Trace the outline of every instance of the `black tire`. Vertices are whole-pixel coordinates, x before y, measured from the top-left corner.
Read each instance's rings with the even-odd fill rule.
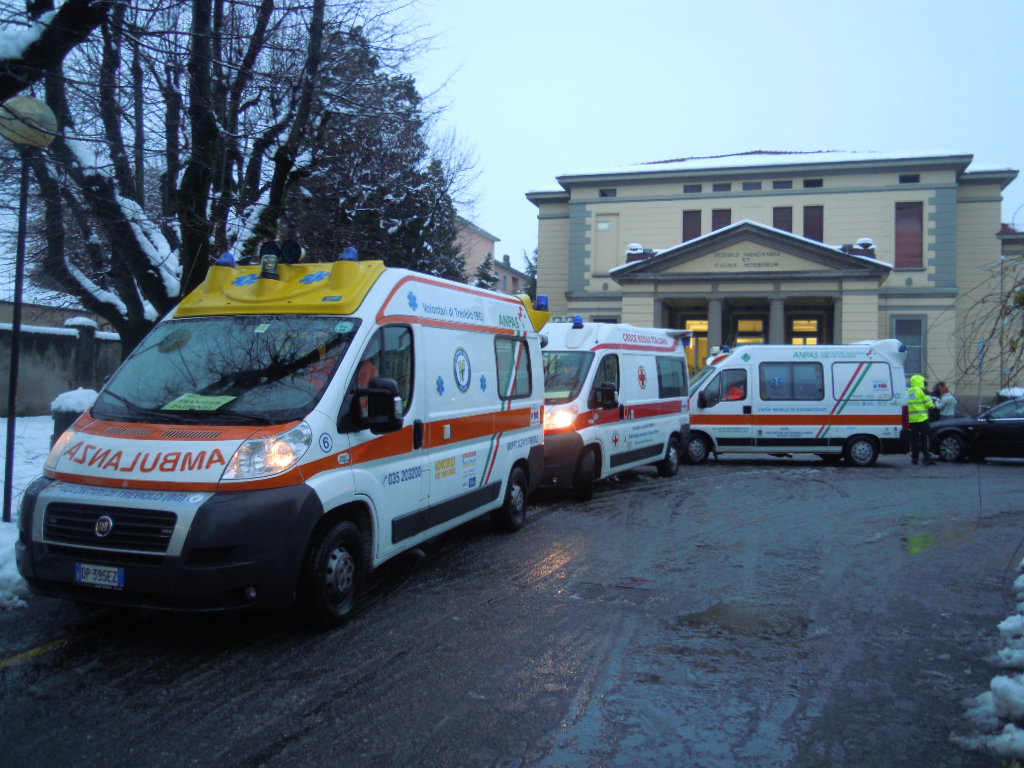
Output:
[[[958,462],[963,461],[966,457],[966,444],[962,437],[954,433],[948,433],[939,436],[936,442],[936,451],[940,458],[946,461],[953,462]]]
[[[685,457],[687,463],[696,465],[706,462],[711,452],[711,447],[706,438],[700,435],[692,435],[689,440]]]
[[[675,476],[678,472],[681,460],[681,445],[679,439],[674,435],[669,438],[665,456],[656,466],[658,472],[661,477],[667,478]]]
[[[843,449],[843,459],[852,466],[865,467],[871,466],[876,462],[879,451],[877,444],[871,438],[863,436],[856,436],[847,441]]]
[[[572,488],[573,496],[577,501],[588,501],[593,497],[596,469],[596,457],[593,449],[585,449],[581,455],[574,473]]]
[[[527,505],[527,498],[529,491],[526,474],[519,466],[512,468],[508,481],[503,505],[490,513],[492,523],[501,531],[510,533],[518,530],[525,524]]]
[[[319,627],[330,628],[341,626],[354,614],[366,576],[367,567],[364,542],[359,527],[348,521],[342,521],[318,529],[311,543],[309,555],[304,568],[300,590],[300,604],[307,616]]]

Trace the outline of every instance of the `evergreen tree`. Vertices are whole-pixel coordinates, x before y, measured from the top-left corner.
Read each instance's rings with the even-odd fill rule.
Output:
[[[477,269],[474,276],[475,280],[473,284],[477,287],[493,290],[497,288],[498,282],[498,278],[494,271],[493,258],[489,252]]]

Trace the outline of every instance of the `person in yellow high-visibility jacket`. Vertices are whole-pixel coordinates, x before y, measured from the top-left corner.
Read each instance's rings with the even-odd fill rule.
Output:
[[[917,464],[919,455],[923,453],[923,462],[926,466],[935,463],[931,457],[928,448],[928,438],[929,410],[936,408],[933,398],[925,390],[925,378],[921,375],[917,374],[910,377],[910,386],[907,390],[910,434],[910,449],[913,464]]]

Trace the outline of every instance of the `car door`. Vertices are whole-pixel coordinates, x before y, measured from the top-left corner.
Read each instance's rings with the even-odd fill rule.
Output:
[[[1012,400],[997,405],[978,421],[982,439],[981,451],[987,456],[1006,457],[1015,457],[1024,456],[1024,400]]]
[[[718,372],[698,394],[692,403],[691,427],[705,427],[714,437],[719,447],[724,451],[737,448],[749,450],[754,444],[751,388],[749,367],[744,366],[727,368]]]

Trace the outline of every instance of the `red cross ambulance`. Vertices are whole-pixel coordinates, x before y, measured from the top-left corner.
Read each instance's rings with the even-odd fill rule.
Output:
[[[688,370],[684,349],[691,332],[637,327],[624,324],[584,323],[578,315],[572,322],[549,322],[542,335],[546,398],[544,472],[542,486],[571,489],[576,497],[583,500],[591,498],[595,479],[654,463],[662,477],[675,476],[688,438]]]
[[[24,493],[16,563],[32,590],[40,594],[134,607],[208,610],[279,607],[298,601],[320,625],[342,624],[352,613],[367,572],[397,554],[481,514],[489,513],[499,529],[515,530],[525,522],[527,494],[541,481],[543,386],[539,331],[549,315],[525,297],[516,298],[405,270],[385,268],[382,262],[284,263],[266,257],[260,266],[212,266],[205,281],[144,339],[105,386],[90,409],[54,443],[42,476]]]
[[[745,345],[712,358],[693,380],[690,397],[690,436],[685,457],[692,463],[701,463],[712,453],[816,454],[828,462],[843,460],[855,466],[871,466],[880,454],[908,452],[908,417],[904,365],[906,347],[895,338],[842,345]]]

